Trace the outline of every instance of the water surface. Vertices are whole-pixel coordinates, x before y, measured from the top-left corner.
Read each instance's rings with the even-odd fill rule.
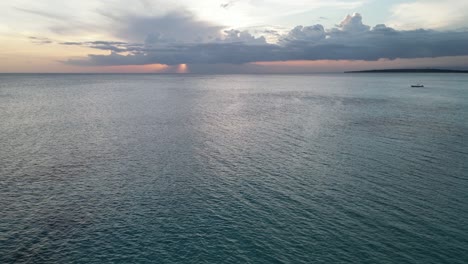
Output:
[[[456,74],[331,74],[327,75],[214,75],[0,75],[0,263],[468,263],[468,75]],[[426,88],[409,88],[410,83],[424,83]]]

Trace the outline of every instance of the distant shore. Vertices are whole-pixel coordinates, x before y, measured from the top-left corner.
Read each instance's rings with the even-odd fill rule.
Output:
[[[457,70],[437,69],[384,69],[382,70],[374,70],[354,71],[347,71],[344,73],[468,73],[468,70]]]

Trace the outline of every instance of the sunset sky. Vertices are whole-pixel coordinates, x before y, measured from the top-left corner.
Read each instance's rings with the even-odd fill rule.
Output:
[[[45,0],[39,1],[23,0],[0,1],[0,72],[137,72],[204,73],[286,73],[337,72],[351,70],[389,68],[410,68],[421,67],[468,69],[468,1],[464,0],[298,0],[205,0],[201,1],[185,0],[172,1],[144,0],[127,1],[121,0]]]

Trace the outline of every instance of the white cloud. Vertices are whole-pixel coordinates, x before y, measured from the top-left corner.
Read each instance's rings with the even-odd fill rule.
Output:
[[[184,9],[193,12],[198,18],[216,23],[232,28],[240,28],[269,23],[285,16],[326,7],[330,7],[338,9],[352,9],[357,8],[369,0],[330,0],[326,1],[320,0],[291,0],[287,1],[281,0],[204,0],[200,1],[188,0],[169,1],[155,0],[144,0],[151,3],[157,9],[165,8],[165,12],[176,9]]]
[[[228,43],[234,43],[239,42],[251,45],[262,45],[267,44],[265,37],[262,36],[257,38],[249,33],[248,31],[242,31],[231,29],[232,30],[227,30],[223,32],[227,35],[225,35],[222,41]]]
[[[319,41],[326,38],[326,34],[325,30],[323,26],[319,24],[311,26],[309,26],[303,27],[305,26],[297,26],[290,31],[282,40],[283,41],[301,40],[304,41]]]
[[[368,31],[371,28],[368,26],[363,24],[362,20],[362,16],[358,13],[354,13],[353,15],[347,15],[345,18],[339,25],[340,30],[347,32],[353,32],[355,33]]]
[[[392,15],[387,23],[391,26],[400,29],[415,29],[422,28],[441,29],[456,28],[466,26],[468,19],[468,0],[418,0],[408,3],[404,3],[394,6],[391,10]]]

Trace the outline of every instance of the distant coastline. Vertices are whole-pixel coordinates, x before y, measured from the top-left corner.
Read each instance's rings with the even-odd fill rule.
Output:
[[[354,71],[347,71],[344,73],[468,73],[468,70],[457,70],[437,69],[384,69],[382,70],[374,70]]]

